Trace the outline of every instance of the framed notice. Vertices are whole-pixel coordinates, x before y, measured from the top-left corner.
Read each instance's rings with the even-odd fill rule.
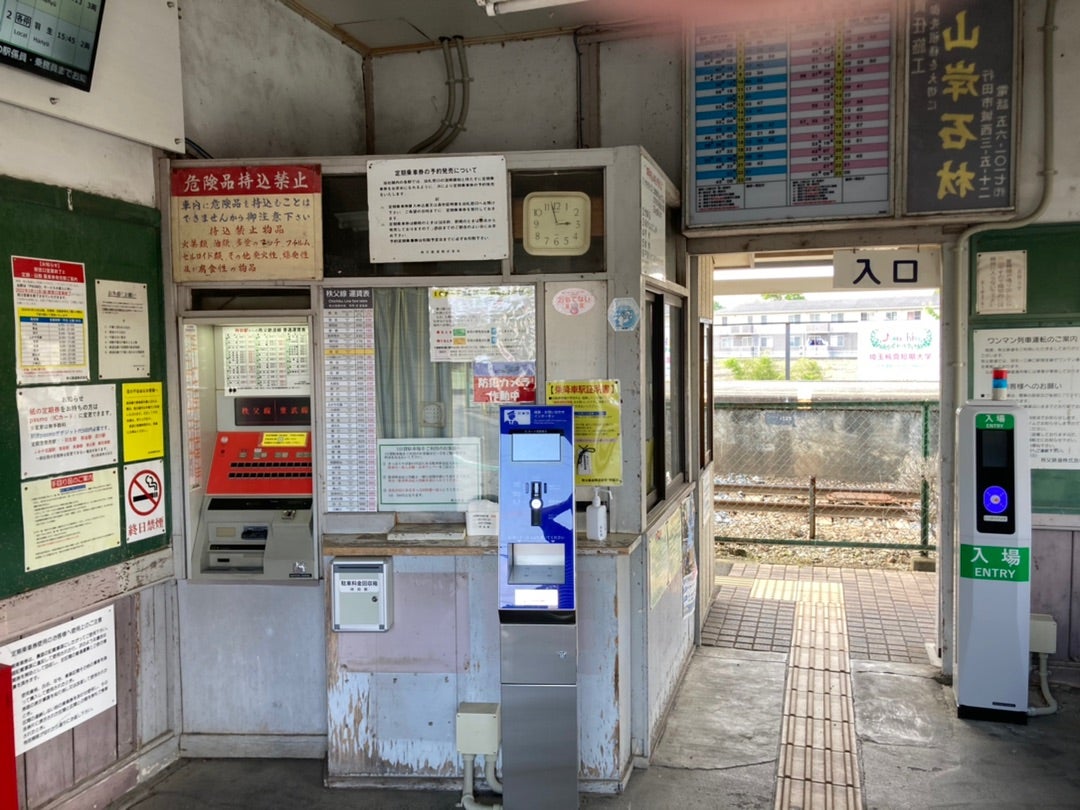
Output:
[[[259,281],[273,279],[308,280],[322,278],[321,168],[311,165],[246,166],[173,168],[171,179],[172,258],[174,281]]]

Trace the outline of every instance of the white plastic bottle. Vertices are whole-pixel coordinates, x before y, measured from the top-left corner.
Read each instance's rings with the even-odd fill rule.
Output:
[[[600,491],[597,487],[594,491],[594,497],[591,503],[586,509],[586,537],[591,540],[600,541],[605,540],[608,532],[607,507],[600,499]]]

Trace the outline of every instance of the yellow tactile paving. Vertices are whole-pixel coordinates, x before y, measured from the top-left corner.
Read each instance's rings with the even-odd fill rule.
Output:
[[[717,646],[788,652],[775,806],[776,810],[863,809],[852,691],[851,658],[881,660],[913,660],[912,643],[919,648],[917,658],[922,658],[928,614],[933,620],[934,583],[909,572],[815,571],[782,566],[735,564],[732,575],[715,578],[731,611],[719,613],[712,627]]]
[[[749,578],[726,576],[716,576],[713,583],[718,587],[723,586],[751,588],[757,580],[753,578]]]
[[[771,580],[755,580],[752,593],[761,598],[791,599],[795,601],[795,618],[789,657],[777,775],[776,810],[861,810],[862,804],[847,636],[847,626],[842,584],[834,582]]]

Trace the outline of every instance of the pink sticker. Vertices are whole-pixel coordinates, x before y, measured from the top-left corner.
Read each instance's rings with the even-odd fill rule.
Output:
[[[581,288],[566,288],[556,293],[552,303],[555,310],[561,314],[571,316],[583,315],[595,307],[596,297],[591,291]]]

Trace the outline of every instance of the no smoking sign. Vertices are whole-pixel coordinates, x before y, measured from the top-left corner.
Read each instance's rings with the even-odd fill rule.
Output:
[[[150,460],[124,466],[125,513],[126,541],[131,542],[145,539],[165,533],[164,484],[164,465],[162,460]]]

